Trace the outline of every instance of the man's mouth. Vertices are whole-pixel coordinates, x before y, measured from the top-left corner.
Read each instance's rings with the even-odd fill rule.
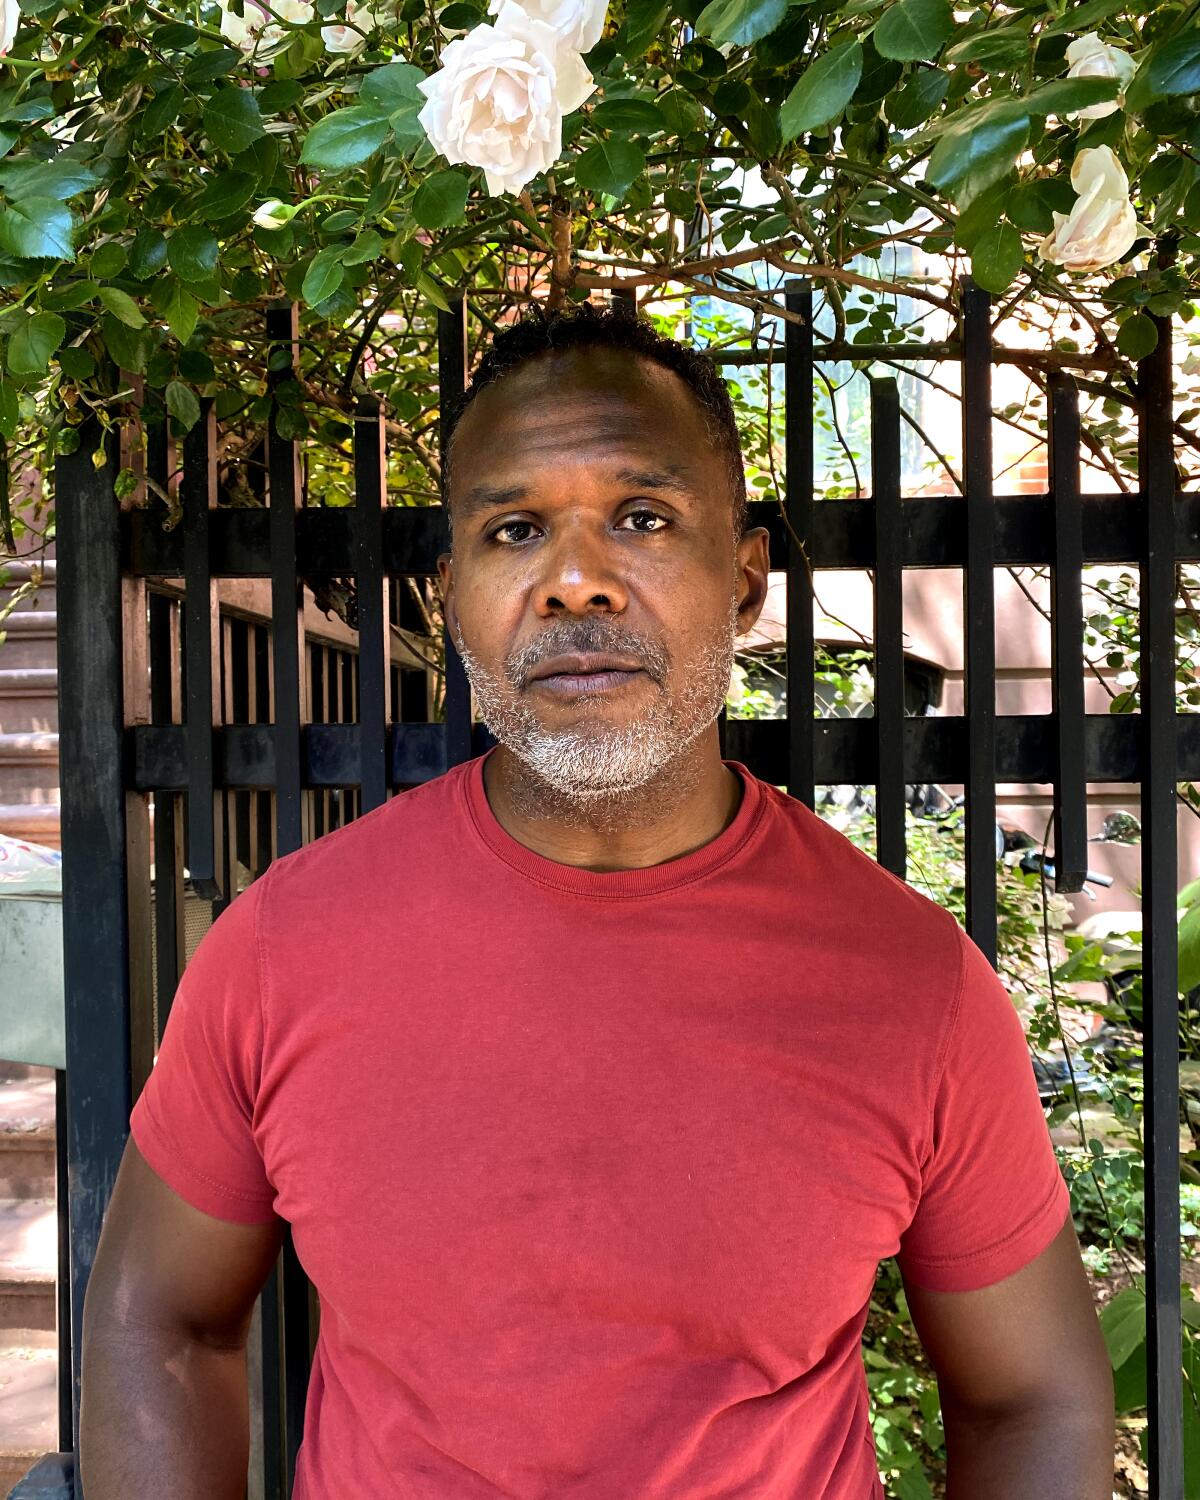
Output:
[[[641,663],[630,657],[606,654],[573,654],[553,657],[539,663],[530,676],[527,685],[560,696],[573,696],[602,694],[623,688],[646,674]]]

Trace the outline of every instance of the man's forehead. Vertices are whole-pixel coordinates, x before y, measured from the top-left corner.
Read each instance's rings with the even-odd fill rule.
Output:
[[[482,390],[464,414],[454,438],[453,483],[456,500],[482,479],[503,484],[503,475],[545,464],[585,467],[618,479],[622,470],[656,470],[698,483],[711,478],[704,470],[721,461],[711,449],[705,418],[689,388],[675,373],[615,350],[571,351],[537,358]],[[566,357],[594,353],[594,361]]]

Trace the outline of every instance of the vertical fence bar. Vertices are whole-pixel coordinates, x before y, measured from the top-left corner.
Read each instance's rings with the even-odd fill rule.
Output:
[[[127,910],[129,927],[128,988],[130,1011],[131,1089],[135,1099],[140,1093],[153,1067],[155,1050],[150,805],[150,795],[127,786],[123,799],[126,823]],[[122,604],[122,717],[125,728],[151,723],[148,641],[147,587],[145,578],[123,574],[121,582]],[[119,503],[123,511],[145,502],[148,452],[143,448],[144,427],[139,413],[145,390],[140,375],[131,377],[139,414],[128,417],[119,427],[119,458],[121,469],[131,471],[138,480],[135,491]]]
[[[55,469],[58,587],[57,652],[59,702],[66,1048],[67,1195],[58,1212],[69,1211],[71,1242],[70,1344],[59,1351],[71,1370],[72,1450],[78,1451],[81,1328],[84,1297],[106,1209],[127,1137],[132,1101],[128,980],[127,871],[122,748],[122,612],[118,506],[114,489],[118,471],[117,443],[90,417],[82,424],[77,451],[57,457]],[[104,445],[104,466],[94,469],[91,455]]]
[[[458,299],[452,303],[450,312],[438,311],[439,397],[439,450],[443,466],[443,505],[447,499],[445,487],[446,432],[449,407],[465,392],[468,372],[467,309],[465,299]],[[444,700],[447,764],[453,766],[470,758],[472,750],[472,734],[470,688],[459,656],[447,629],[444,633],[445,690]]]
[[[183,872],[182,850],[184,846],[181,797],[176,793],[158,790],[154,794],[154,909],[156,960],[155,969],[157,1040],[160,1044],[182,971],[185,948]],[[148,605],[150,641],[151,717],[154,724],[169,725],[177,722],[176,709],[179,682],[173,669],[178,656],[178,620],[176,604],[167,596],[151,592]]]
[[[902,879],[906,872],[903,604],[902,579],[903,551],[903,520],[901,492],[900,410],[898,388],[895,379],[871,380],[871,438],[873,513],[875,537],[874,597],[874,701],[876,752],[876,805],[877,861]]]
[[[385,426],[379,400],[365,396],[359,400],[354,429],[355,495],[355,542],[357,555],[358,661],[358,716],[361,766],[360,777],[360,811],[366,812],[386,801],[389,778],[388,696],[390,656],[389,584],[383,573],[383,514],[387,482]]]
[[[218,900],[222,897],[223,819],[216,804],[224,799],[215,789],[214,730],[221,718],[217,582],[210,573],[209,516],[216,499],[216,443],[215,410],[212,398],[202,398],[200,419],[185,436],[181,493],[184,546],[185,600],[187,811],[187,863],[194,890],[204,899]]]
[[[1080,425],[1077,390],[1071,381],[1057,374],[1049,381],[1048,477],[1054,504],[1055,546],[1052,571],[1051,648],[1052,697],[1056,746],[1056,773],[1054,785],[1054,888],[1061,893],[1082,891],[1087,868],[1087,811],[1084,760],[1084,716],[1082,572],[1082,514],[1080,492]]]
[[[296,513],[303,501],[297,442],[279,431],[280,405],[272,402],[268,434],[269,537],[271,569],[273,701],[276,772],[276,852],[280,856],[300,848],[304,840],[302,765],[302,728],[308,719],[308,688],[304,646],[303,591],[297,574]],[[303,1434],[303,1420],[308,1378],[308,1284],[289,1234],[262,1298],[263,1361],[264,1487],[267,1500],[290,1495],[294,1480],[296,1459]],[[272,389],[293,378],[298,358],[298,313],[294,302],[272,302],[267,311],[268,345],[273,354],[284,348],[292,360],[269,372]]]
[[[992,440],[990,298],[966,277],[961,286],[962,347],[963,475],[966,533],[966,563],[964,578],[965,715],[967,726],[966,841],[966,909],[968,933],[994,966],[997,956],[995,790],[995,685],[993,449]]]
[[[1175,600],[1174,512],[1176,483],[1172,435],[1171,320],[1158,319],[1158,347],[1139,365],[1139,466],[1143,504],[1142,554],[1139,560],[1140,720],[1142,758],[1142,846],[1143,978],[1149,1459],[1150,1492],[1158,1500],[1176,1500],[1184,1494],[1180,1264],[1179,1041],[1177,922],[1177,734],[1175,692]]]
[[[788,793],[811,807],[815,804],[814,767],[815,652],[811,552],[813,524],[813,363],[812,290],[804,279],[787,279],[784,284],[785,309],[800,319],[785,321],[785,487],[784,508],[788,534],[786,570]]]

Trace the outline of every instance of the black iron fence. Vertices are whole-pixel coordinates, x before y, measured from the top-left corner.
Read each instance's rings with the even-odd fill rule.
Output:
[[[1065,376],[1051,381],[1048,493],[993,495],[992,367],[1009,356],[992,342],[988,297],[964,285],[958,337],[942,347],[888,346],[889,361],[942,356],[962,363],[963,496],[902,499],[898,387],[886,378],[871,382],[871,499],[814,499],[814,360],[869,352],[813,343],[811,291],[789,281],[783,350],[729,354],[731,364],[782,358],[786,385],[786,516],[774,504],[755,507],[787,579],[787,719],[724,723],[725,752],[811,805],[818,784],[874,785],[880,862],[904,875],[906,784],[959,783],[966,787],[967,928],[991,959],[996,960],[996,783],[1053,783],[1056,884],[1078,891],[1086,866],[1085,796],[1089,782],[1142,784],[1150,1443],[1152,1493],[1161,1500],[1182,1497],[1176,901],[1176,782],[1200,777],[1200,715],[1175,715],[1175,567],[1200,560],[1200,496],[1177,494],[1172,456],[1170,326],[1140,370],[1141,482],[1137,494],[1081,494],[1078,394]],[[103,437],[95,426],[57,468],[60,711],[67,1021],[63,1190],[59,1199],[70,1263],[61,1301],[62,1449],[77,1446],[82,1299],[136,1095],[148,1073],[186,953],[184,862],[193,895],[222,906],[276,857],[477,752],[486,739],[471,723],[468,687],[454,652],[447,648],[443,721],[429,722],[426,693],[393,664],[391,635],[401,620],[393,585],[432,574],[446,538],[441,508],[387,505],[384,422],[378,404],[364,401],[354,417],[354,507],[306,508],[297,445],[269,424],[262,509],[217,506],[215,412],[208,401],[183,443],[178,527],[164,529],[159,511],[116,500],[115,482],[134,445],[110,440],[102,467],[91,460]],[[316,1303],[289,1240],[256,1309],[251,1365],[256,1393],[250,1496],[282,1500],[291,1490],[316,1327]],[[874,575],[875,698],[872,719],[814,718],[813,569],[869,569]],[[906,568],[963,569],[966,700],[962,717],[905,715],[901,583]],[[1137,715],[1085,714],[1081,568],[1114,561],[1137,565],[1141,578],[1141,703]],[[1052,570],[1053,712],[999,717],[995,705],[994,569],[1043,565]],[[358,648],[331,652],[305,645],[302,580],[355,579]],[[467,309],[438,315],[442,404],[465,386]],[[269,621],[221,612],[220,579],[269,580]],[[275,351],[298,353],[295,308],[272,307],[264,334]],[[149,433],[146,470],[164,489],[175,464],[162,427]],[[290,378],[286,357],[271,379]]]

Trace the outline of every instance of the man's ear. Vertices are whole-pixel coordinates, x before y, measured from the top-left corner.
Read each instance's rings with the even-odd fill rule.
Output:
[[[444,619],[452,639],[458,640],[458,622],[454,599],[454,576],[452,554],[447,552],[438,555],[437,564]]]
[[[746,634],[757,622],[766,601],[769,582],[769,534],[766,528],[756,527],[746,531],[738,543],[736,552],[739,586],[738,635]]]

